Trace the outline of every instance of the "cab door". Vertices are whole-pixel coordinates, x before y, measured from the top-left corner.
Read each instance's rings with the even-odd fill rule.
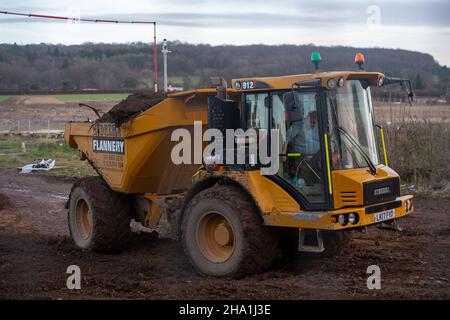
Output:
[[[290,90],[271,93],[270,128],[279,130],[279,146],[280,164],[278,173],[274,179],[299,200],[303,208],[310,210],[322,210],[330,208],[331,198],[328,191],[328,181],[324,135],[323,111],[321,107],[322,95],[322,90]]]

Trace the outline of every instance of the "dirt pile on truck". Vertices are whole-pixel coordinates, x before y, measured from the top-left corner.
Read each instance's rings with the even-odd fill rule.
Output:
[[[129,96],[116,105],[110,110],[99,118],[98,122],[111,122],[116,124],[116,126],[119,126],[133,117],[157,104],[166,98],[168,96],[164,93],[157,93],[159,92],[147,94],[141,93],[134,94]]]

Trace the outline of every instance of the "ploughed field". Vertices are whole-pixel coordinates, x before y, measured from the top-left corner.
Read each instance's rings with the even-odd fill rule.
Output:
[[[207,299],[286,299],[335,298],[426,299],[431,298],[450,299],[449,263],[450,253],[450,198],[415,198],[416,211],[410,216],[402,220],[403,233],[371,227],[367,233],[354,233],[350,243],[339,256],[327,257],[315,254],[298,254],[292,257],[278,256],[268,272],[238,280],[205,278],[195,274],[184,255],[179,243],[151,234],[136,230],[123,253],[108,255],[79,251],[72,243],[68,233],[67,214],[64,204],[68,197],[74,179],[38,174],[22,175],[11,169],[0,169],[0,299],[20,298],[69,299],[89,298],[162,299],[198,298]],[[66,286],[68,265],[79,265],[82,274],[81,290],[69,290]],[[381,270],[381,290],[371,290],[367,288],[367,268],[371,265],[378,265]]]

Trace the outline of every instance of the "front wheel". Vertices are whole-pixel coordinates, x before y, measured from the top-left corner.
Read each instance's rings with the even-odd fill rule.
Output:
[[[277,239],[268,228],[263,225],[262,220],[255,205],[243,191],[233,186],[217,185],[198,193],[189,203],[183,216],[182,225],[182,241],[184,249],[191,262],[198,273],[209,276],[225,277],[229,276],[240,277],[265,271],[271,264],[277,252]]]

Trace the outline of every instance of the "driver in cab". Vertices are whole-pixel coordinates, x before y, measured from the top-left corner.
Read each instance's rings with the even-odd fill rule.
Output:
[[[287,154],[299,154],[299,156],[289,157],[288,163],[288,169],[289,175],[295,184],[302,184],[302,182],[310,185],[317,181],[316,175],[309,171],[320,169],[320,157],[319,152],[320,146],[318,124],[317,111],[313,110],[308,113],[305,120],[303,101],[295,101],[291,95],[286,93],[285,100],[285,107],[287,116],[288,128],[286,134]]]

